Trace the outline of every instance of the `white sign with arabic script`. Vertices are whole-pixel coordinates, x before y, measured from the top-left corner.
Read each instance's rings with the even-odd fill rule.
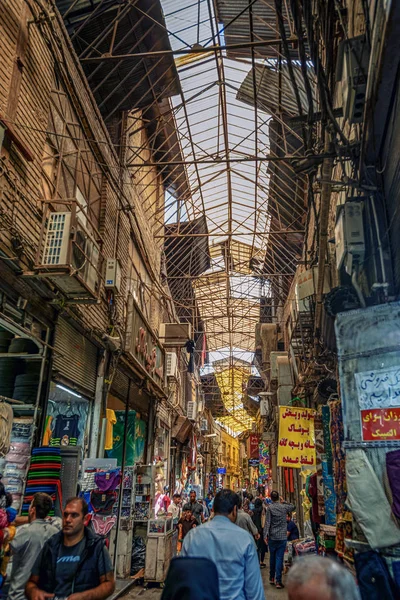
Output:
[[[361,410],[377,408],[400,407],[400,366],[377,370],[373,370],[355,374],[356,386],[358,394],[358,401]]]

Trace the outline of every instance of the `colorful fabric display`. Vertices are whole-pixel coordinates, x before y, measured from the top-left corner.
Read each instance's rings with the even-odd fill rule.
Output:
[[[337,400],[329,403],[330,413],[330,432],[332,452],[333,467],[333,471],[335,486],[335,491],[337,499],[336,508],[337,514],[342,514],[345,510],[345,504],[347,496],[346,471],[346,459],[344,450],[342,448],[342,444],[344,440],[344,436],[343,419],[341,401]]]
[[[61,468],[61,459],[60,448],[40,447],[32,449],[32,455],[28,473],[22,509],[22,515],[27,515],[30,503],[35,493],[42,492],[49,494],[54,501],[57,495],[61,507],[62,505],[62,496],[60,476]],[[53,515],[54,511],[49,514]]]
[[[50,442],[50,446],[76,446],[80,432],[79,427],[79,414],[75,414],[71,416],[58,415],[56,419],[54,430]]]
[[[95,475],[95,485],[101,492],[108,491],[112,491],[116,489],[120,485],[121,481],[121,473],[120,469],[115,469],[104,472],[97,472]]]
[[[81,491],[84,492],[90,491],[96,488],[95,477],[96,473],[96,469],[88,469],[84,472],[83,477],[81,483]]]
[[[95,513],[92,517],[91,522],[94,530],[96,534],[100,535],[105,537],[111,530],[115,524],[117,520],[116,516],[103,517]]]
[[[400,518],[400,450],[395,450],[386,454],[386,462],[387,474],[392,494],[393,501],[392,504],[392,510],[394,514],[397,518]]]
[[[102,492],[98,490],[93,490],[91,493],[91,502],[94,512],[97,514],[105,516],[111,515],[113,507],[117,499],[118,495],[115,491]]]

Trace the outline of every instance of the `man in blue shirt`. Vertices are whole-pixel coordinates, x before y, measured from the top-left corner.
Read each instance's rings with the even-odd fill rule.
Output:
[[[219,579],[220,600],[265,600],[257,552],[253,539],[247,531],[237,527],[235,523],[237,516],[239,501],[238,495],[229,489],[223,489],[214,498],[214,518],[201,527],[190,531],[185,538],[181,555],[183,556],[209,558],[217,567]]]

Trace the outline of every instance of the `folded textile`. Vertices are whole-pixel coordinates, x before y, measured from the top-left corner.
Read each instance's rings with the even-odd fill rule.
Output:
[[[114,490],[120,485],[121,481],[121,473],[120,469],[115,469],[104,472],[99,472],[95,474],[95,483],[97,488],[101,491],[105,491]]]

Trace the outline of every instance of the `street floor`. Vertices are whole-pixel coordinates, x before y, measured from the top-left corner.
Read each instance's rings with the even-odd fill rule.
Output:
[[[123,600],[133,600],[137,599],[144,600],[158,600],[161,598],[162,590],[158,587],[150,587],[146,589],[140,586],[132,588],[123,598]],[[262,574],[264,585],[266,600],[287,600],[287,596],[286,589],[282,590],[278,590],[274,587],[270,585],[268,579],[269,572],[268,567],[262,570]]]

